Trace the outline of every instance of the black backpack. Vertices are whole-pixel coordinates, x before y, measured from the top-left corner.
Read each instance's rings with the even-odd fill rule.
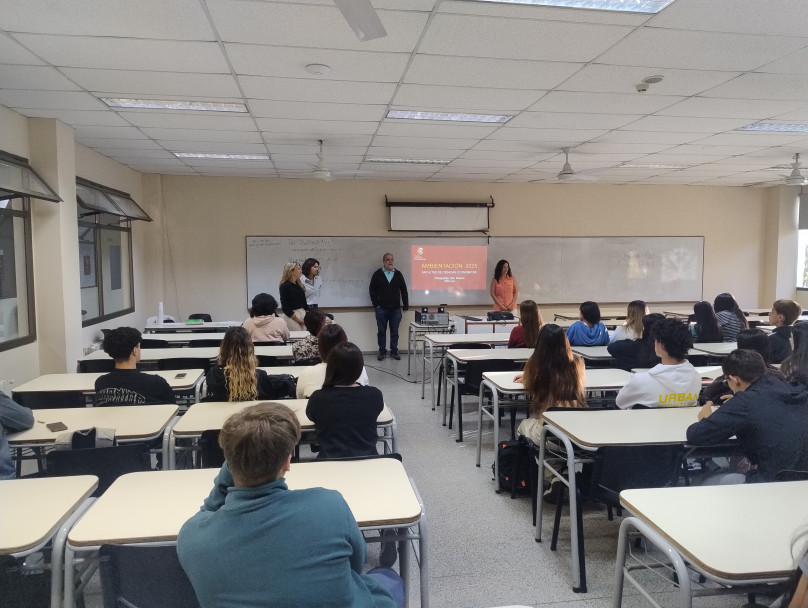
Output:
[[[531,489],[529,460],[531,456],[526,442],[522,439],[515,441],[501,441],[497,447],[497,456],[499,463],[499,469],[498,492],[508,492],[514,494],[529,494]],[[492,472],[496,469],[492,463]]]

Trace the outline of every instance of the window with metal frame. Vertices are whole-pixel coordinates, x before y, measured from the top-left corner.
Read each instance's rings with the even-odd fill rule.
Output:
[[[0,199],[0,352],[35,341],[36,337],[32,257],[31,218],[28,198],[17,197]]]

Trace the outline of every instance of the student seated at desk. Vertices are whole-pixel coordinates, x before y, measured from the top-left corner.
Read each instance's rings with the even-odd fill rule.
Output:
[[[326,376],[327,360],[332,349],[339,344],[349,341],[342,327],[338,324],[331,323],[323,326],[318,335],[318,350],[320,355],[321,363],[301,369],[297,382],[296,393],[297,398],[309,398],[314,392],[322,387]],[[369,385],[369,379],[364,367],[357,381],[361,385]]]
[[[635,340],[640,338],[643,334],[643,317],[649,314],[648,308],[644,301],[640,300],[636,300],[628,303],[626,320],[619,326],[615,330],[610,339],[611,343],[624,340]]]
[[[724,341],[724,334],[712,305],[709,302],[701,301],[694,304],[694,313],[695,323],[690,328],[695,343],[715,343]]]
[[[253,298],[251,307],[249,311],[250,317],[244,322],[243,327],[249,332],[252,342],[286,342],[289,338],[290,333],[285,320],[277,316],[276,312],[278,305],[274,297],[266,293],[259,293]]]
[[[253,608],[277,607],[318,608],[324,606],[367,608],[393,608],[404,604],[403,580],[393,571],[385,568],[362,573],[366,556],[366,542],[347,503],[339,492],[322,488],[289,490],[283,476],[291,467],[291,456],[300,438],[300,427],[296,416],[288,407],[277,403],[263,403],[244,409],[228,418],[222,428],[219,441],[226,459],[201,510],[181,527],[177,540],[177,554],[202,606],[206,608]]]
[[[580,306],[580,320],[575,322],[567,329],[566,334],[571,346],[594,346],[605,345],[609,343],[609,335],[605,326],[601,321],[601,314],[598,304],[592,301],[585,301]]]
[[[655,341],[653,335],[653,326],[666,317],[659,313],[651,313],[642,318],[642,330],[638,339],[630,340],[620,340],[612,342],[607,346],[607,350],[614,358],[613,367],[630,371],[634,368],[650,368],[660,363],[660,359],[655,353]]]
[[[651,408],[658,407],[683,407],[697,405],[702,382],[700,375],[686,358],[688,351],[692,346],[692,337],[687,325],[675,319],[669,318],[658,321],[653,327],[652,334],[655,341],[655,352],[661,358],[661,363],[647,371],[634,374],[618,393],[616,399],[616,404],[619,408],[627,409],[637,405]]]
[[[292,345],[293,357],[293,362],[312,361],[316,363],[321,362],[318,349],[317,336],[324,325],[330,321],[324,312],[317,309],[312,309],[307,311],[304,317],[304,324],[309,334],[302,340],[295,341]]]
[[[546,324],[541,328],[534,352],[526,363],[523,374],[516,375],[513,382],[521,382],[531,396],[530,416],[521,422],[517,431],[518,435],[526,436],[538,445],[540,441],[541,427],[541,416],[550,407],[586,407],[585,390],[585,367],[581,358],[572,353],[569,342],[563,329],[555,324]]]
[[[808,387],[808,322],[802,321],[795,324],[792,330],[793,349],[791,354],[782,364],[780,369],[789,382],[796,382]]]
[[[7,437],[7,432],[17,432],[33,428],[34,420],[32,410],[17,403],[0,390],[0,480],[12,479],[16,478],[16,467],[11,455]]]
[[[95,382],[96,406],[129,405],[143,405],[175,403],[174,393],[167,381],[158,375],[144,373],[136,369],[141,357],[140,343],[142,334],[136,329],[129,327],[121,327],[104,332],[103,349],[115,361],[115,370],[100,377]]]
[[[770,482],[781,470],[805,470],[808,466],[808,394],[803,386],[786,382],[767,374],[763,358],[753,350],[734,350],[723,360],[722,369],[734,396],[716,409],[710,401],[699,412],[699,420],[687,429],[687,443],[697,446],[707,446],[721,443],[736,435],[743,452],[753,465],[749,473],[723,473],[716,479],[707,479],[704,483]]]
[[[782,363],[792,352],[791,334],[793,325],[801,315],[802,311],[801,305],[793,300],[787,299],[778,299],[773,303],[771,311],[769,315],[769,324],[774,325],[774,329],[769,337],[771,345],[771,363]]]
[[[275,397],[271,383],[265,371],[257,368],[257,360],[254,353],[254,345],[247,330],[242,327],[231,327],[224,333],[217,364],[211,367],[206,374],[207,395],[205,401],[246,401],[258,399],[271,399]]]
[[[743,312],[734,297],[729,293],[720,293],[714,300],[714,308],[718,320],[724,335],[724,342],[735,342],[737,339],[737,335],[740,330],[749,328],[748,322]]]
[[[532,300],[524,300],[520,305],[519,324],[511,330],[508,343],[508,348],[534,348],[536,344],[539,331],[544,323],[542,316],[537,304]]]

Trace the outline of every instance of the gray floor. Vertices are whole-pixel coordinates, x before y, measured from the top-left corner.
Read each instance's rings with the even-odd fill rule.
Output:
[[[482,467],[475,467],[476,406],[468,396],[464,423],[467,439],[462,443],[456,443],[456,433],[441,425],[442,411],[431,411],[428,385],[426,400],[420,398],[421,386],[407,372],[406,356],[399,362],[389,359],[379,362],[368,354],[366,361],[371,383],[383,391],[386,402],[397,417],[398,450],[424,501],[429,527],[429,565],[430,599],[432,608],[479,608],[516,605],[529,606],[569,606],[583,608],[611,607],[617,534],[621,518],[609,523],[604,508],[588,504],[584,511],[588,589],[586,594],[573,594],[568,519],[565,509],[557,553],[549,550],[549,537],[552,526],[552,509],[545,509],[544,524],[545,543],[535,543],[529,497],[513,499],[495,493],[491,470],[494,456],[490,421],[484,424]],[[696,598],[694,607],[742,606],[747,599],[741,597]],[[672,584],[662,580],[653,583],[660,592],[654,597],[665,606],[675,606]],[[416,608],[421,605],[418,575],[414,559],[410,606]],[[87,608],[102,606],[96,580],[86,592]],[[649,605],[639,595],[628,590],[622,606],[631,607]],[[369,544],[368,567],[377,566],[378,544]],[[509,425],[503,422],[501,437],[510,437]]]

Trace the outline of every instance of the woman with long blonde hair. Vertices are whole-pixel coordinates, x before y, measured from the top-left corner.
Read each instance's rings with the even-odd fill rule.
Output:
[[[259,399],[270,399],[274,397],[271,385],[265,371],[257,368],[257,360],[254,353],[254,347],[249,333],[242,327],[231,327],[226,332],[223,338],[217,363],[206,374],[207,394],[206,401],[247,401]]]
[[[538,444],[540,440],[541,426],[540,418],[546,410],[552,407],[586,407],[585,388],[585,371],[584,364],[580,357],[572,353],[569,342],[563,329],[555,324],[545,324],[540,330],[537,342],[533,353],[527,362],[523,374],[515,376],[514,381],[522,383],[531,396],[530,416],[519,425],[518,434],[526,436]]]
[[[622,340],[631,340],[640,339],[643,334],[643,325],[642,320],[645,315],[649,314],[648,308],[645,302],[641,300],[634,300],[628,304],[626,319],[622,325],[618,326],[610,338],[610,342]]]
[[[306,288],[302,281],[302,268],[298,262],[290,262],[284,265],[279,287],[279,292],[282,309],[286,317],[287,325],[290,331],[305,330],[304,320],[305,313],[308,308],[306,300]]]

